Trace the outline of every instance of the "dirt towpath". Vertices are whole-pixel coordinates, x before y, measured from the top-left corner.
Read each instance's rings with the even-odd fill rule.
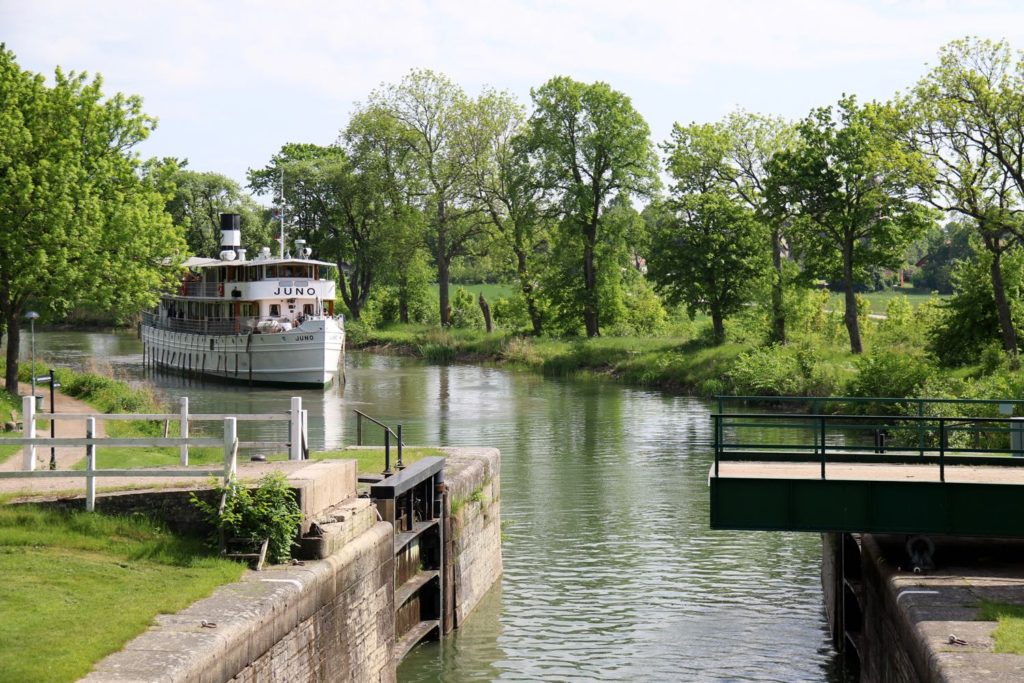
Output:
[[[37,497],[82,496],[85,490],[85,478],[77,472],[73,473],[66,477],[24,478],[0,478],[0,496],[14,495],[16,499]],[[209,486],[211,477],[198,474],[194,479],[186,477],[128,477],[106,478],[97,482],[97,491],[162,488],[178,488],[191,489]],[[246,462],[240,459],[238,466],[238,477],[243,480],[255,480],[271,471],[291,472],[310,465],[310,461]],[[81,401],[58,393],[54,398],[57,413],[97,414],[97,409]],[[85,447],[56,447],[57,470],[69,470],[85,457]],[[85,420],[57,421],[56,437],[85,437]],[[22,471],[23,455],[20,449],[0,464],[0,471]],[[45,446],[36,446],[37,470],[49,469],[50,449]],[[97,436],[105,436],[104,421],[97,420]],[[23,395],[31,393],[31,385],[21,384],[18,391]],[[39,429],[38,436],[49,437],[49,427]],[[217,466],[204,465],[195,469],[216,470]],[[98,456],[102,468],[102,452]],[[167,469],[182,469],[177,466]]]
[[[97,414],[98,410],[81,401],[57,392],[55,396],[55,410],[59,413]],[[85,457],[85,447],[57,447],[55,451],[57,464],[56,469],[61,470],[69,469]],[[56,437],[84,437],[86,425],[84,420],[56,421]],[[23,469],[23,456],[20,450],[0,465],[0,471],[16,471]],[[37,469],[48,469],[50,460],[50,447],[36,447]],[[19,483],[13,488],[20,488],[26,481],[13,479],[0,480],[0,490],[11,490],[9,484]],[[49,425],[37,428],[37,437],[49,437]],[[22,383],[19,387],[19,395],[30,395],[31,385]],[[105,436],[104,421],[96,420],[97,436]],[[44,411],[49,412],[49,403],[48,388],[42,387],[47,392]],[[19,409],[19,419],[24,417]],[[41,393],[39,386],[36,393]]]

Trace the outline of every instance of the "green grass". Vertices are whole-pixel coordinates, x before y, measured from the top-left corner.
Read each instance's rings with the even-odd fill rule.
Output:
[[[374,447],[372,448],[356,448],[314,453],[311,454],[311,460],[336,459],[353,459],[357,461],[357,470],[359,474],[380,474],[384,468],[384,447]],[[443,451],[433,448],[420,448],[403,448],[403,463],[407,465],[426,457],[431,456],[444,455]],[[391,465],[395,467],[397,456],[397,450],[392,447],[391,456],[392,460]]]
[[[982,621],[997,621],[997,627],[993,634],[995,641],[995,651],[999,653],[1024,654],[1024,606],[990,601],[982,601],[978,619]]]
[[[179,452],[176,448],[115,448],[97,449],[97,458],[98,466],[105,469],[113,469],[175,465],[179,463]],[[309,460],[340,459],[353,459],[357,461],[359,474],[380,473],[384,467],[384,452],[383,447],[321,452],[312,452]],[[218,448],[189,448],[189,462],[193,465],[220,465],[223,461],[223,450]],[[403,463],[409,464],[424,457],[443,454],[441,450],[429,448],[404,448],[403,453]],[[267,461],[288,461],[288,453],[267,454]],[[393,468],[397,458],[397,450],[392,448],[391,456]],[[84,461],[76,464],[76,469],[84,469]],[[121,425],[126,423],[110,423]]]
[[[0,612],[4,643],[0,650],[0,679],[23,682],[47,682],[74,681],[88,673],[92,665],[146,629],[157,614],[175,612],[210,594],[217,586],[238,580],[244,569],[242,565],[210,556],[199,540],[175,536],[144,518],[122,518],[82,513],[67,514],[28,506],[0,507]]]
[[[478,284],[462,284],[450,283],[449,288],[449,296],[453,295],[455,290],[459,288],[465,289],[472,293],[475,299],[482,293],[487,301],[492,304],[500,297],[510,297],[518,291],[517,286],[512,284],[492,284],[488,283]],[[434,287],[439,297],[439,288],[435,283]]]
[[[167,466],[174,466],[180,464],[180,451],[178,447],[96,447],[97,468],[110,469]],[[138,421],[106,421],[106,436],[124,438],[150,436],[163,437],[163,423]],[[211,447],[189,447],[189,465],[221,465],[224,460],[223,448]],[[168,435],[176,438],[179,434],[179,425],[172,421]],[[83,459],[74,465],[74,469],[82,470],[86,467]]]
[[[19,399],[11,395],[4,391],[0,390],[0,429],[4,423],[11,421],[12,411],[16,411],[20,420],[21,412],[21,405]],[[10,457],[21,450],[21,446],[6,445],[2,445],[2,440],[4,437],[11,438],[19,438],[23,435],[17,431],[8,432],[0,430],[0,463],[4,462]]]
[[[914,308],[932,299],[932,294],[915,292],[909,288],[904,288],[862,293],[858,295],[870,303],[870,313],[875,314],[885,314],[888,303],[897,296],[904,296],[910,305]],[[840,292],[832,292],[831,305],[837,310],[844,310],[844,294]],[[948,298],[948,296],[941,296],[938,298]]]
[[[380,329],[361,329],[352,341],[354,346],[388,349],[420,357],[432,362],[491,362],[534,370],[552,377],[604,377],[618,379],[631,384],[698,393],[711,381],[719,379],[746,346],[733,343],[713,347],[685,337],[610,337],[565,339],[546,337],[537,338],[502,332],[489,334],[476,330],[443,330],[427,325],[393,325]]]

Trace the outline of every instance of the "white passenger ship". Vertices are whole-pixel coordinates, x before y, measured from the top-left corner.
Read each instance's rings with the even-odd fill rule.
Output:
[[[298,258],[284,253],[274,258],[266,246],[252,259],[246,259],[246,250],[240,247],[240,217],[236,214],[221,214],[222,250],[218,258],[190,258],[184,265],[189,269],[177,292],[162,296],[157,308],[143,313],[140,329],[146,363],[192,374],[251,383],[326,386],[343,373],[345,336],[343,316],[334,316],[336,266],[309,258],[311,251],[302,239],[295,242]]]

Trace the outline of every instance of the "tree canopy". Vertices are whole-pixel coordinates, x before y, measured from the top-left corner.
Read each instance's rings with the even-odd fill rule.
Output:
[[[665,144],[666,165],[672,178],[671,197],[665,205],[671,217],[658,222],[654,228],[649,275],[672,303],[684,303],[692,317],[698,310],[711,314],[715,342],[724,342],[724,318],[737,312],[753,299],[768,267],[768,230],[741,193],[744,189],[754,195],[748,181],[741,181],[731,158],[737,147],[730,130],[721,125],[699,124],[684,127],[677,124],[673,129],[671,142]]]
[[[1018,342],[1003,270],[1004,255],[1024,237],[1021,207],[1024,196],[1024,150],[1020,149],[1024,141],[1024,62],[1014,55],[1005,43],[973,39],[953,41],[941,50],[939,62],[916,86],[912,100],[904,101],[903,116],[911,122],[907,137],[911,148],[925,157],[934,170],[924,193],[925,199],[940,210],[964,216],[975,229],[982,246],[990,255],[986,263],[1003,349],[1016,356]]]
[[[852,96],[841,98],[835,111],[832,107],[817,108],[797,126],[799,140],[795,148],[777,153],[769,164],[770,177],[768,192],[779,211],[793,215],[792,233],[795,253],[809,275],[842,283],[845,299],[845,321],[853,354],[863,352],[854,288],[867,279],[871,267],[899,268],[906,246],[933,221],[926,208],[914,200],[914,190],[927,170],[919,157],[908,151],[886,133],[884,118],[893,112],[877,104],[858,105]]]
[[[41,76],[20,69],[12,52],[0,45],[0,204],[0,313],[8,336],[5,390],[16,394],[21,321],[31,305],[45,316],[59,316],[80,303],[112,311],[123,319],[154,302],[160,290],[171,286],[178,273],[172,261],[185,258],[186,244],[163,208],[168,198],[151,176],[144,176],[132,148],[152,131],[156,122],[142,112],[141,99],[133,96],[103,96],[101,77],[90,79],[83,73],[56,71],[52,88]]]
[[[535,108],[531,120],[531,145],[538,158],[545,186],[553,193],[561,214],[561,229],[566,232],[562,242],[567,245],[578,240],[582,280],[579,299],[576,303],[581,313],[587,337],[600,335],[600,308],[598,254],[602,238],[603,215],[615,197],[648,196],[658,187],[658,163],[646,121],[634,108],[629,98],[601,81],[588,85],[560,75],[531,92]]]

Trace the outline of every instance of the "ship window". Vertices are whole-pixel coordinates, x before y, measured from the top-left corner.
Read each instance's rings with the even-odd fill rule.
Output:
[[[273,317],[280,316],[280,304],[270,304],[270,316]]]
[[[313,315],[314,311],[314,307],[312,303],[307,303],[303,305],[303,313],[308,316],[309,315]]]

